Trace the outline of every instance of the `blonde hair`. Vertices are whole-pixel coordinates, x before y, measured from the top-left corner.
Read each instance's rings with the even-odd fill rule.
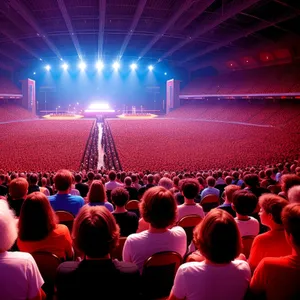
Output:
[[[13,245],[18,236],[17,229],[17,222],[14,216],[14,214],[12,210],[10,210],[7,202],[3,200],[0,200],[0,252],[8,251]]]

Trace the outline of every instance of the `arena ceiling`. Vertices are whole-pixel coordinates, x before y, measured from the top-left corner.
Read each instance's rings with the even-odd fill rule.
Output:
[[[113,0],[0,0],[0,65],[2,69],[12,70],[29,65],[35,61],[66,60],[91,57],[97,59],[109,60],[118,58],[143,61],[153,63],[164,62],[188,68],[196,69],[202,67],[204,61],[211,59],[218,59],[229,52],[244,51],[258,45],[274,44],[288,36],[294,41],[299,39],[300,33],[300,1],[295,0]]]

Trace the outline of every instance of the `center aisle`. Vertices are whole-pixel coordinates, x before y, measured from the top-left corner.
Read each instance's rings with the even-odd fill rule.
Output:
[[[97,123],[99,133],[98,138],[98,162],[97,169],[100,169],[103,165],[104,167],[104,161],[103,159],[104,153],[101,143],[103,130],[102,125],[102,123]]]

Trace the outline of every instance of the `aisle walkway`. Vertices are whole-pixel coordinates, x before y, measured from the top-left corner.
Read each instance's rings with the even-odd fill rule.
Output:
[[[97,124],[99,130],[98,141],[98,162],[97,169],[100,169],[103,165],[104,167],[104,162],[103,158],[104,152],[101,144],[102,134],[103,131],[102,124],[100,123]]]

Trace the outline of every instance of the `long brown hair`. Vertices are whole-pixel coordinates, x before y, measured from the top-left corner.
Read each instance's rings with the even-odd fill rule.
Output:
[[[39,192],[35,192],[28,195],[22,206],[20,214],[18,226],[19,228],[19,236],[20,240],[27,241],[38,241],[43,239],[47,237],[55,228],[57,224],[57,219],[55,214],[51,206],[47,197],[43,193]]]
[[[103,186],[102,181],[98,180],[94,180],[90,186],[89,193],[88,191],[87,198],[88,202],[94,203],[97,202],[105,202],[106,198],[106,193],[104,185]]]

